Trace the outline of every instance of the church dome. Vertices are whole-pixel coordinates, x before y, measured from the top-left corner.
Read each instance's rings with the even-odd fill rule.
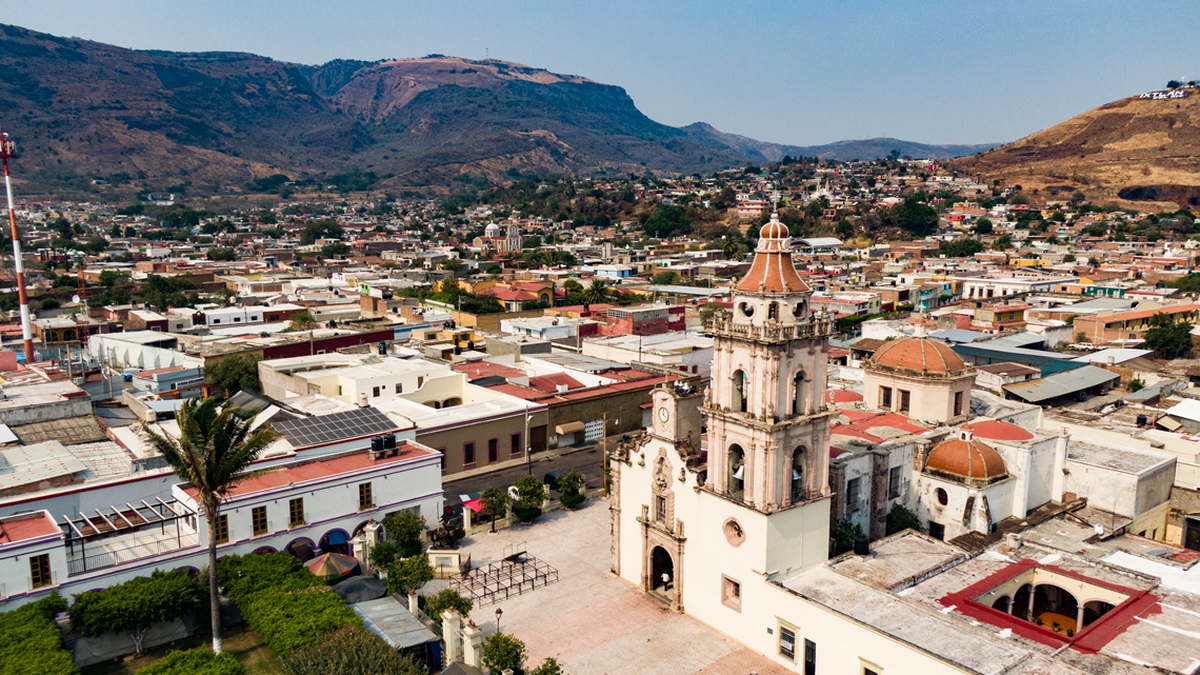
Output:
[[[906,337],[885,343],[872,357],[871,362],[876,365],[929,373],[945,374],[965,370],[966,366],[960,357],[945,343],[928,338]]]
[[[771,220],[760,229],[760,237],[751,269],[736,287],[737,291],[748,293],[791,294],[796,293],[811,293],[812,289],[798,274],[792,259],[787,227],[779,221],[777,214],[772,214]]]
[[[789,236],[788,228],[783,223],[779,221],[777,214],[772,214],[772,218],[760,230],[759,235],[760,239],[783,239]]]
[[[485,229],[485,237],[496,237],[500,236],[500,228],[497,224],[493,223],[489,223]]]
[[[959,478],[989,482],[1008,476],[1003,458],[993,448],[974,438],[969,428],[962,436],[942,441],[932,448],[926,463],[926,469]]]

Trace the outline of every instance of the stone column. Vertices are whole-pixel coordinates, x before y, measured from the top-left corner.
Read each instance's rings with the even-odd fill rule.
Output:
[[[469,621],[467,626],[462,629],[463,643],[464,650],[463,661],[468,665],[478,668],[482,668],[482,646],[483,634],[482,630],[476,627],[473,622]]]
[[[415,590],[407,595],[408,610],[415,616],[418,614],[419,610],[418,596]]]
[[[464,505],[462,508],[463,518],[464,536],[470,536],[472,533],[472,521],[473,511]]]
[[[442,638],[445,645],[445,665],[462,659],[461,618],[458,612],[453,608],[449,608],[442,613]]]
[[[369,560],[369,552],[364,535],[361,532],[350,540],[351,550],[352,554],[359,562],[363,572],[368,574],[373,570]]]

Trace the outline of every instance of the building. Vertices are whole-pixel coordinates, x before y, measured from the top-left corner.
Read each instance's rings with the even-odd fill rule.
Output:
[[[971,386],[977,376],[947,344],[930,338],[920,337],[903,337],[886,343],[875,352],[872,358],[864,363],[864,399],[867,407],[892,411],[919,420],[952,424],[962,420],[967,412],[971,394]]]
[[[1081,315],[1076,317],[1073,324],[1074,331],[1092,344],[1103,345],[1111,343],[1129,344],[1145,339],[1145,333],[1151,328],[1151,318],[1156,315],[1169,315],[1176,321],[1185,321],[1196,323],[1200,318],[1200,304],[1189,303],[1120,313],[1102,312],[1092,315]]]
[[[600,327],[600,333],[608,335],[655,335],[675,331],[684,331],[686,327],[686,307],[682,305],[664,305],[659,304],[633,307],[612,307],[607,310],[607,324]]]

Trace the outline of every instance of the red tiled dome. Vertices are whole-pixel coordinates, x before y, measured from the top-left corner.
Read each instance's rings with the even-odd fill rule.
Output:
[[[964,478],[984,480],[1005,477],[1007,473],[1003,458],[992,447],[972,438],[953,438],[941,442],[931,450],[925,468]]]
[[[760,229],[759,237],[762,239],[780,239],[787,238],[789,234],[788,228],[775,217],[774,215],[771,220]]]
[[[744,278],[736,286],[737,291],[748,293],[769,293],[773,294],[794,293],[808,293],[812,290],[796,271],[789,243],[789,235],[787,227],[778,220],[777,214],[772,214],[771,220],[760,229],[760,237],[752,266]]]
[[[1035,438],[1029,431],[1015,424],[997,420],[985,420],[971,423],[968,428],[972,431],[974,436],[992,440],[1005,441],[1026,441]]]
[[[872,356],[872,362],[877,365],[899,368],[930,373],[945,373],[963,371],[967,367],[960,357],[945,343],[928,338],[906,337],[886,343]]]

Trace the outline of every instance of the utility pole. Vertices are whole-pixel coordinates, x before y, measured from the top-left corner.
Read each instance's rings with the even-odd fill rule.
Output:
[[[15,142],[8,139],[7,133],[0,132],[0,158],[3,164],[12,241],[14,256],[14,269],[18,290],[25,361],[27,366],[35,360],[32,340],[31,323],[18,228],[16,223],[14,201],[8,162],[9,158],[15,157]]]
[[[530,418],[527,399],[524,404],[524,432],[523,441],[525,448],[525,452],[527,460],[527,475],[532,475],[532,461],[531,457],[532,449],[529,437],[529,424]]]

